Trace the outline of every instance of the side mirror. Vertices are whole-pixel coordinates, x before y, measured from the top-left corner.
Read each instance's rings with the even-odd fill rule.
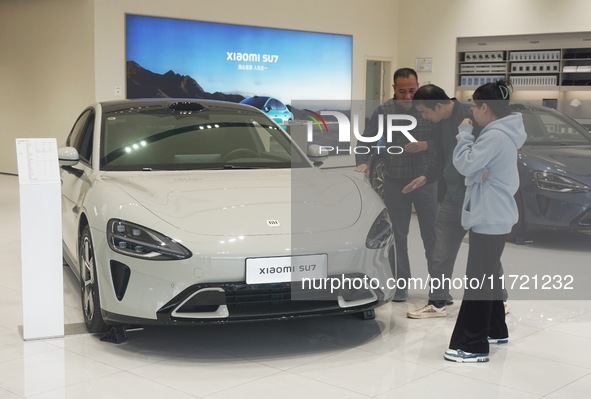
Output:
[[[324,161],[328,158],[329,152],[327,148],[316,144],[312,144],[308,146],[307,153],[308,158],[314,163],[314,165],[318,167],[322,165]]]
[[[78,152],[74,147],[63,147],[58,149],[58,158],[60,167],[67,166],[73,166],[77,164],[80,160]]]

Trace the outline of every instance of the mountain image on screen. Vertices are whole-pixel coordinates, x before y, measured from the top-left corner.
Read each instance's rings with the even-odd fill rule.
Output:
[[[180,75],[171,70],[163,74],[158,74],[144,68],[134,61],[127,61],[127,98],[131,99],[138,98],[194,98],[211,99],[238,102],[242,101],[245,97],[238,94],[227,94],[219,92],[211,93],[205,91],[196,80],[187,75]]]

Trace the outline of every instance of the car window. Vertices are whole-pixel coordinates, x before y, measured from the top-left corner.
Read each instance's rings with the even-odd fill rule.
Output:
[[[92,113],[89,118],[81,135],[77,149],[79,153],[80,160],[89,164],[91,164],[92,158],[92,148],[94,128],[94,113]]]
[[[242,103],[250,105],[260,109],[263,109],[264,106],[266,101],[267,101],[267,97],[250,97],[243,100]]]
[[[83,112],[74,125],[67,140],[66,145],[76,148],[79,154],[80,160],[90,165],[92,156],[92,146],[94,126],[94,111],[89,109]]]
[[[167,108],[134,109],[104,114],[101,141],[101,170],[177,170],[200,169],[275,168],[311,167],[299,151],[293,149],[291,142],[286,133],[274,124],[265,116],[255,112],[228,109],[212,111],[188,112],[176,112]]]
[[[81,134],[92,112],[91,110],[85,110],[78,118],[75,123],[70,132],[67,139],[66,144],[68,146],[76,147],[76,146],[80,139]]]
[[[591,138],[586,128],[585,128],[569,118],[562,114],[543,110],[533,110],[529,109],[520,111],[522,112],[524,123],[528,137],[526,143],[531,144],[590,144]]]
[[[281,110],[285,108],[285,107],[282,103],[275,99],[271,99],[268,104],[269,104],[269,107],[273,110]]]

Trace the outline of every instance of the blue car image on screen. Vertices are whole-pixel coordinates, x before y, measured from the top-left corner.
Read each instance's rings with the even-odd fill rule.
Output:
[[[250,105],[261,110],[277,123],[283,126],[284,128],[288,121],[293,120],[293,114],[284,103],[275,98],[267,96],[252,96],[241,101],[242,104]]]

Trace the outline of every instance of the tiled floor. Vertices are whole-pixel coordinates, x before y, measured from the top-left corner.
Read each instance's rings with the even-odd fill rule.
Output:
[[[405,317],[406,310],[424,304],[425,292],[412,290],[408,303],[385,305],[378,310],[376,320],[365,321],[352,317],[339,317],[174,329],[154,328],[129,332],[127,341],[120,345],[101,342],[97,337],[84,333],[68,335],[64,338],[23,342],[18,331],[22,323],[18,178],[0,174],[0,399],[117,398],[166,399],[187,398],[380,398],[499,398],[508,399],[543,398],[591,398],[591,301],[584,298],[577,300],[511,299],[508,320],[511,341],[506,347],[492,349],[490,363],[474,365],[447,363],[442,357],[454,325],[460,301],[449,307],[450,316],[444,319],[410,320]],[[591,236],[548,235],[525,246],[507,245],[503,258],[506,274],[527,263],[547,272],[569,265],[591,266]],[[64,269],[65,321],[74,332],[81,321],[79,300],[74,279],[68,269]],[[411,247],[413,268],[418,276],[425,268],[416,227],[413,220]],[[467,245],[463,245],[455,271],[464,271]]]

